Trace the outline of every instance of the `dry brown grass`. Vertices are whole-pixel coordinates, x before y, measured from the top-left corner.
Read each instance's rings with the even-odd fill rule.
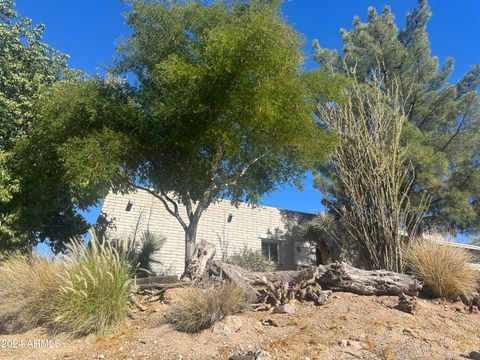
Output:
[[[0,331],[7,332],[19,332],[28,330],[44,324],[53,316],[53,300],[58,292],[59,287],[62,281],[59,275],[63,273],[65,269],[64,265],[58,262],[33,255],[29,256],[17,254],[12,254],[0,267]]]
[[[245,292],[237,286],[232,284],[223,284],[217,287],[211,287],[207,289],[193,288],[186,288],[172,303],[167,320],[178,330],[192,333],[212,326],[215,322],[220,320],[227,316],[242,312],[248,309],[251,300]]]
[[[405,251],[405,257],[409,266],[413,269],[419,278],[423,280],[428,290],[432,292],[435,296],[451,299],[456,299],[460,296],[465,295],[469,295],[477,289],[479,279],[478,272],[472,268],[469,264],[472,260],[472,256],[464,249],[455,247],[426,240],[419,240],[413,242]]]

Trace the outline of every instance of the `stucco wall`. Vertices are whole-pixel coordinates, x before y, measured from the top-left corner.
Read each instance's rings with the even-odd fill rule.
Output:
[[[270,241],[277,242],[279,246],[279,269],[290,269],[295,268],[297,264],[305,264],[303,243],[291,228],[298,223],[312,217],[313,215],[263,206],[253,207],[242,203],[238,207],[232,206],[229,201],[222,200],[213,204],[205,211],[200,221],[197,236],[197,241],[203,240],[215,244],[217,249],[216,256],[219,260],[224,256],[228,256],[247,247],[257,250],[261,250],[262,238],[266,238]],[[113,221],[114,227],[109,230],[108,235],[112,237],[125,238],[132,238],[135,233],[139,234],[145,230],[164,235],[167,240],[160,252],[155,257],[161,261],[162,265],[157,268],[156,272],[168,272],[178,274],[182,274],[184,263],[184,231],[176,219],[168,213],[160,201],[144,191],[138,191],[127,195],[110,193],[105,200],[102,211]],[[130,211],[125,210],[129,201],[132,205]],[[181,215],[185,216],[184,210],[180,205]],[[231,222],[228,222],[229,214],[232,214]]]

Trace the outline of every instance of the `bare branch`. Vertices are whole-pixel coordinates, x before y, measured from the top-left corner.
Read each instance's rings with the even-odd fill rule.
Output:
[[[173,199],[166,195],[166,193],[162,190],[160,190],[160,194],[154,190],[150,188],[136,184],[136,183],[129,181],[130,185],[138,189],[143,190],[149,193],[162,202],[165,208],[171,215],[175,217],[185,231],[188,227],[188,226],[183,219],[179,213],[178,209],[178,205]],[[173,210],[169,204],[169,202],[173,206]]]
[[[332,160],[335,177],[338,181],[339,193],[333,194],[340,202],[332,205],[339,218],[343,230],[352,243],[359,247],[367,264],[378,269],[382,268],[399,272],[403,269],[402,249],[409,238],[415,236],[423,213],[411,204],[408,194],[413,175],[405,163],[405,154],[401,145],[401,137],[403,126],[407,120],[405,105],[399,92],[398,86],[388,89],[384,88],[383,80],[374,76],[368,88],[358,83],[352,73],[353,85],[348,89],[346,102],[338,106],[323,105],[319,107],[320,116],[328,128],[342,138],[333,155]],[[420,207],[426,204],[423,198]]]
[[[241,180],[245,175],[250,168],[256,163],[268,154],[266,153],[263,154],[253,160],[243,168],[241,172],[236,176],[235,180],[226,184],[226,186],[236,186],[239,180]]]

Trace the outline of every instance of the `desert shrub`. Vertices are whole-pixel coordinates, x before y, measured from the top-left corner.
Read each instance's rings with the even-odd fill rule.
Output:
[[[429,291],[430,291],[436,296],[451,299],[455,299],[463,295],[469,295],[475,290],[478,285],[478,272],[468,264],[472,261],[472,257],[465,249],[425,240],[418,240],[411,243],[405,250],[405,258],[408,265],[424,283]]]
[[[247,270],[257,272],[265,272],[274,270],[275,266],[276,265],[263,256],[261,252],[257,250],[255,250],[245,247],[242,251],[236,252],[232,255],[227,258],[226,261],[228,263],[239,266]]]
[[[194,288],[189,288],[182,292],[172,303],[167,319],[178,330],[188,332],[196,332],[202,329],[208,328],[218,321],[229,315],[240,313],[248,309],[251,302],[249,297],[242,289],[235,285],[227,283],[216,287],[210,287],[206,289]]]
[[[54,312],[54,304],[51,300],[56,297],[60,285],[62,280],[59,275],[65,271],[65,267],[63,263],[56,261],[43,258],[36,255],[23,255],[16,253],[8,257],[0,266],[0,330],[4,332],[16,332],[25,331],[48,323]]]
[[[136,270],[137,276],[144,276],[155,275],[155,272],[153,268],[154,263],[160,264],[161,262],[159,260],[152,258],[153,254],[161,250],[166,240],[164,236],[150,232],[151,231],[144,231],[140,238],[140,245],[138,249],[134,252],[133,259],[133,264]]]
[[[54,328],[59,330],[66,331],[74,335],[82,335],[90,333],[103,333],[106,329],[123,321],[127,313],[127,306],[131,283],[131,271],[125,256],[118,253],[113,247],[108,244],[101,245],[94,241],[87,245],[79,241],[74,241],[69,246],[69,252],[65,259],[67,270],[62,277],[62,284],[59,289],[59,293],[56,299],[56,315],[53,321]]]
[[[340,139],[327,166],[328,179],[317,180],[322,191],[329,211],[333,214],[347,237],[346,243],[357,242],[359,254],[367,268],[392,270],[398,272],[404,271],[404,260],[401,255],[405,240],[405,233],[412,237],[419,233],[419,227],[427,200],[423,197],[415,207],[408,196],[414,178],[401,142],[406,121],[408,120],[404,98],[400,96],[398,83],[386,87],[384,79],[379,76],[371,76],[368,85],[358,83],[355,69],[349,73],[350,85],[343,90],[344,101],[338,104],[321,103],[318,114],[327,129]],[[321,230],[330,232],[336,228],[326,228]]]

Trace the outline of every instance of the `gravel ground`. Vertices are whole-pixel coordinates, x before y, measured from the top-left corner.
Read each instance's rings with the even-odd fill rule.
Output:
[[[139,320],[131,321],[104,336],[90,336],[79,339],[64,336],[54,337],[39,329],[22,334],[0,336],[0,359],[127,359],[196,360],[227,359],[234,352],[242,353],[261,349],[270,354],[272,359],[324,360],[351,359],[430,359],[480,359],[480,314],[469,314],[462,304],[423,299],[418,300],[420,310],[414,316],[394,309],[397,297],[360,296],[347,293],[334,293],[325,306],[317,307],[306,304],[293,304],[299,310],[294,314],[273,314],[269,312],[249,313],[228,317],[211,328],[196,334],[188,334],[177,332],[164,322],[164,316],[170,305],[152,303],[147,312],[139,314]]]

